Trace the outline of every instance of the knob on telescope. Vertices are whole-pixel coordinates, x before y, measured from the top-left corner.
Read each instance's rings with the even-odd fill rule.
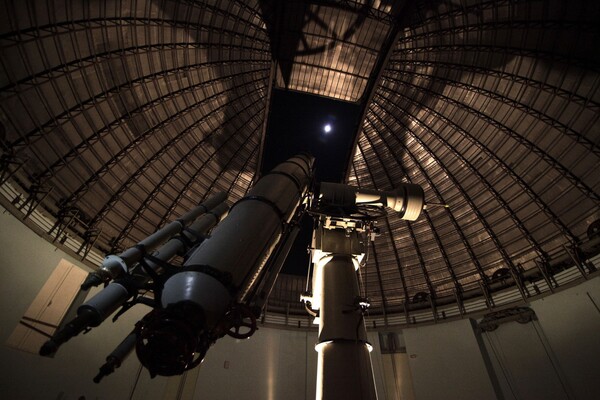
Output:
[[[247,339],[253,335],[257,329],[256,315],[254,313],[250,308],[244,305],[238,304],[231,309],[226,315],[224,321],[227,330],[225,334],[237,339]]]

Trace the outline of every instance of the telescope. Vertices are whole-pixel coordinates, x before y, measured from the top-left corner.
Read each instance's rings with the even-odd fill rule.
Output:
[[[40,355],[51,356],[63,344],[79,333],[99,325],[120,308],[114,319],[138,303],[151,309],[133,328],[131,332],[111,353],[93,381],[98,382],[105,376],[115,371],[134,350],[151,377],[179,375],[199,365],[212,345],[226,335],[239,339],[247,339],[254,334],[268,297],[299,229],[299,221],[306,213],[316,220],[311,249],[312,269],[311,290],[300,298],[319,326],[318,340],[315,348],[318,354],[317,399],[376,399],[375,388],[364,319],[370,301],[360,296],[357,272],[365,262],[366,249],[377,233],[376,220],[390,210],[407,220],[416,220],[425,207],[423,190],[418,185],[404,184],[392,191],[380,191],[327,182],[314,183],[314,157],[301,153],[285,161],[261,178],[247,194],[228,209],[224,192],[216,195],[121,254],[107,256],[101,266],[85,280],[82,289],[105,284],[105,288],[77,309],[77,316],[42,346]],[[184,256],[183,264],[176,265],[169,263],[177,255]]]

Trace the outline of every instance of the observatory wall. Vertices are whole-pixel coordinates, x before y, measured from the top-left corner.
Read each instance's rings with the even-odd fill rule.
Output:
[[[597,384],[597,362],[600,358],[600,277],[596,276],[586,282],[532,302],[528,306],[535,312],[536,320],[527,323],[509,322],[488,333],[477,328],[482,316],[403,329],[393,327],[386,330],[398,332],[404,339],[403,353],[381,354],[377,331],[368,332],[369,341],[375,346],[372,355],[375,379],[379,398],[388,400],[467,399],[600,399],[600,388]],[[250,340],[223,339],[210,349],[203,365],[181,377],[150,379],[135,357],[131,357],[113,374],[98,384],[91,382],[107,354],[129,333],[133,326],[147,311],[144,306],[136,306],[114,323],[109,321],[85,335],[80,335],[61,348],[52,360],[5,346],[0,346],[0,387],[5,398],[91,399],[177,399],[304,400],[313,399],[316,376],[317,354],[314,349],[316,331],[261,327]],[[0,299],[1,309],[0,339],[4,344],[60,260],[65,259],[85,269],[84,265],[39,236],[11,214],[0,208]]]

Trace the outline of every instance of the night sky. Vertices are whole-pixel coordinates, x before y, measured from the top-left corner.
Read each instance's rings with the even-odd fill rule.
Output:
[[[307,152],[315,157],[316,173],[316,182],[343,182],[354,139],[357,132],[361,109],[358,105],[308,94],[284,90],[273,89],[261,172],[263,176],[279,163],[301,152]],[[312,218],[305,216],[302,222],[303,227],[282,270],[283,273],[305,275],[308,267],[308,255],[306,250],[309,245],[312,234]],[[325,127],[328,123],[331,128],[330,132],[325,132]]]
[[[316,173],[317,181],[342,182],[353,142],[358,126],[360,115],[360,107],[356,104],[338,101],[304,93],[274,89],[272,94],[261,174],[265,174],[279,163],[300,152],[307,152],[315,156]],[[331,131],[327,133],[323,129],[326,124],[331,124]]]

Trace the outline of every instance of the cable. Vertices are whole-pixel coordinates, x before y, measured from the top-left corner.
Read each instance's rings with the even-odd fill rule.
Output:
[[[305,291],[307,294],[309,291],[309,283],[311,282],[312,264],[313,266],[312,257],[312,251],[310,251],[309,256],[307,274],[306,284]],[[313,232],[315,231],[317,226],[316,220],[313,216]],[[309,249],[312,250],[312,248]]]

